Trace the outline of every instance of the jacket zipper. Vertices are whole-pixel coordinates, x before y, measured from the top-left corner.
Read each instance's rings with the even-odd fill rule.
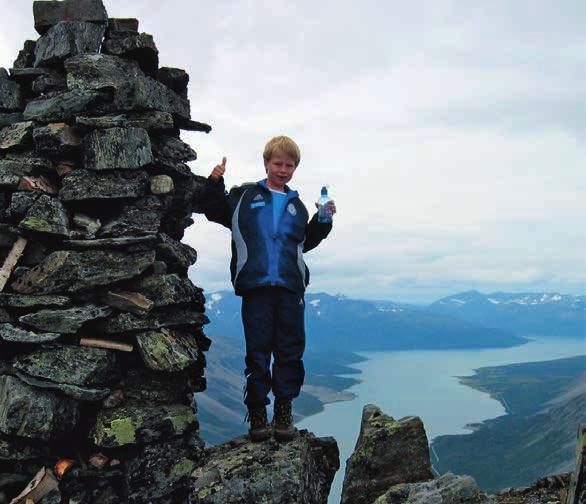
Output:
[[[276,283],[277,277],[277,272],[278,266],[275,261],[276,257],[275,251],[276,245],[277,236],[283,216],[291,199],[294,199],[287,196],[280,214],[276,227],[273,222],[272,244],[271,255],[271,271],[270,275],[271,279],[271,284],[273,287]],[[271,204],[274,204],[272,193],[271,194]]]

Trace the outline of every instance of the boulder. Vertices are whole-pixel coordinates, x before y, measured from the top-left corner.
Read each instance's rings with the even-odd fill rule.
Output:
[[[43,34],[51,27],[62,21],[81,21],[97,23],[106,25],[108,19],[106,10],[101,0],[68,0],[56,2],[57,1],[40,1],[38,0],[33,2],[33,12],[35,24],[35,28],[39,34]]]
[[[62,203],[58,199],[45,194],[41,194],[27,211],[26,215],[19,225],[19,229],[30,232],[47,234],[64,237],[69,237],[67,213]]]
[[[32,121],[23,121],[25,122],[15,123],[0,130],[0,151],[15,150],[22,150],[30,146],[32,142],[32,133],[34,126]]]
[[[419,417],[407,417],[397,420],[384,414],[375,405],[367,404],[363,409],[360,432],[354,452],[347,462],[341,502],[351,504],[370,504],[387,490],[396,484],[426,481],[433,478],[429,456],[428,442],[423,424]]]
[[[23,96],[19,84],[5,77],[0,77],[0,111],[10,111],[21,110],[23,106]]]
[[[66,155],[77,151],[81,143],[82,139],[75,128],[61,122],[62,123],[53,123],[33,130],[33,139],[36,151],[42,153],[56,155]]]
[[[19,322],[24,325],[40,330],[65,334],[75,334],[88,321],[106,317],[112,313],[111,309],[107,307],[88,304],[87,305],[58,310],[40,310],[20,317]]]
[[[306,431],[301,431],[297,438],[287,443],[278,443],[272,440],[261,443],[251,443],[247,437],[237,438],[225,444],[216,446],[206,452],[206,463],[193,471],[189,502],[196,504],[233,504],[240,503],[273,502],[283,504],[322,504],[326,502],[334,475],[339,467],[339,453],[336,441],[332,438],[318,438]]]
[[[84,167],[89,170],[136,169],[140,168],[151,163],[153,159],[150,140],[146,130],[139,128],[112,128],[108,129],[95,130],[84,137],[83,148]]]
[[[147,173],[141,170],[117,170],[104,173],[91,170],[73,170],[64,176],[59,194],[60,199],[64,201],[78,201],[98,199],[105,199],[136,198],[144,196],[149,180]]]
[[[174,188],[174,184],[173,180],[170,176],[166,175],[157,175],[150,178],[150,190],[152,194],[158,195],[167,194],[173,192]]]
[[[152,150],[156,157],[169,159],[173,161],[186,162],[196,160],[197,156],[196,152],[186,143],[177,138],[166,135],[160,135],[153,141]]]
[[[204,307],[192,306],[187,307],[179,306],[172,306],[151,310],[148,314],[139,316],[131,313],[122,313],[111,317],[104,322],[104,331],[109,334],[112,333],[121,333],[131,331],[142,331],[172,326],[178,326],[193,325],[200,326],[209,323],[209,319],[201,312],[195,311],[199,308],[202,312]]]
[[[67,91],[67,82],[65,76],[57,72],[51,72],[51,73],[39,76],[33,82],[31,86],[32,93],[43,94],[59,91]]]
[[[205,302],[201,289],[196,287],[188,278],[182,278],[175,274],[169,274],[167,275],[158,275],[144,276],[133,282],[132,287],[149,299],[153,301],[155,307],[159,307],[184,303],[196,303],[201,307]]]
[[[13,63],[13,68],[24,68],[33,66],[35,57],[34,53],[35,51],[36,41],[30,40],[25,40],[23,47],[19,52],[17,57]]]
[[[183,371],[197,363],[203,366],[204,362],[203,355],[198,353],[197,344],[192,336],[178,331],[172,331],[168,329],[163,329],[156,331],[148,331],[137,334],[136,339],[139,352],[146,366],[150,369],[155,371],[176,372]]]
[[[127,33],[125,32],[137,33],[138,31],[139,23],[138,19],[134,18],[109,18],[108,20],[107,37],[114,33]]]
[[[182,96],[186,97],[187,88],[189,81],[189,75],[183,69],[167,67],[163,67],[158,70],[156,78],[161,82],[174,91]]]
[[[41,391],[25,384],[17,378],[10,376],[0,376],[0,432],[6,435],[46,440],[63,438],[71,432],[77,423],[79,414],[78,403],[72,399],[60,397],[52,392]]]
[[[0,324],[0,339],[1,339],[7,342],[22,343],[31,343],[38,344],[46,342],[54,341],[60,338],[61,334],[51,333],[39,333],[24,329],[15,325],[8,323]]]
[[[76,117],[76,124],[83,127],[92,128],[111,128],[115,127],[126,128],[134,127],[149,130],[168,130],[174,128],[173,118],[171,114],[166,112],[151,111],[139,112],[124,114],[94,117]]]
[[[110,90],[116,90],[129,81],[142,75],[140,68],[136,62],[115,56],[104,54],[81,54],[70,58],[64,62],[65,69],[67,73],[67,85],[70,90],[77,89]]]
[[[24,375],[53,382],[86,387],[104,386],[116,379],[118,374],[115,357],[113,351],[96,348],[70,345],[55,345],[49,347],[41,348],[28,354],[22,354],[15,357],[13,363],[13,367]]]
[[[77,115],[81,114],[89,109],[98,99],[101,95],[98,91],[82,89],[76,89],[74,90],[53,94],[35,99],[28,102],[24,111],[24,118],[27,120],[32,120],[45,123],[71,120]]]
[[[95,250],[79,252],[60,250],[52,253],[48,256],[38,265],[24,273],[10,285],[16,292],[24,294],[49,294],[57,292],[77,292],[97,286],[110,284],[120,280],[128,279],[138,275],[151,265],[154,260],[154,251],[127,253],[104,250]]]
[[[198,427],[197,420],[192,409],[188,406],[176,404],[153,406],[126,405],[107,410],[103,410],[99,412],[92,435],[93,441],[97,446],[104,448],[115,448],[131,444],[146,444],[182,435]]]
[[[48,68],[41,68],[43,67],[36,68],[31,66],[31,67],[18,68],[14,68],[10,69],[12,79],[18,82],[23,85],[28,86],[36,79],[41,76],[53,74],[57,73],[56,71]]]
[[[104,225],[100,230],[98,234],[99,237],[114,237],[131,236],[157,233],[159,230],[163,205],[157,197],[153,196],[148,196],[140,200],[136,201],[131,205],[124,206],[120,215]]]
[[[107,38],[106,38],[102,47],[102,52],[135,60],[137,61],[143,71],[148,74],[154,74],[158,68],[158,50],[151,35],[144,33],[114,31],[110,30]]]
[[[96,24],[78,21],[62,21],[52,27],[37,41],[35,49],[35,67],[44,66],[58,66],[67,58],[78,54],[87,53],[98,53],[105,33],[105,26]]]
[[[197,251],[190,246],[174,239],[163,233],[159,233],[159,242],[156,247],[157,259],[164,261],[167,265],[170,272],[176,272],[181,274],[185,274],[188,268],[196,262],[197,258]]]

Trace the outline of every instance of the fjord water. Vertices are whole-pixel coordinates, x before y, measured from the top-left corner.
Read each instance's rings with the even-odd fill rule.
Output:
[[[351,366],[361,370],[361,375],[351,375],[363,381],[350,389],[357,397],[353,400],[326,405],[323,412],[306,418],[297,424],[297,428],[310,430],[319,436],[334,436],[339,444],[341,466],[334,480],[328,503],[339,504],[346,461],[353,451],[359,432],[362,408],[367,403],[376,404],[385,413],[397,419],[408,415],[421,416],[429,441],[438,435],[467,433],[466,424],[479,422],[505,414],[505,410],[500,403],[486,394],[460,384],[457,377],[473,375],[475,369],[481,367],[550,360],[586,354],[586,339],[573,339],[536,339],[524,345],[509,348],[473,350],[421,350],[359,353],[368,360]]]

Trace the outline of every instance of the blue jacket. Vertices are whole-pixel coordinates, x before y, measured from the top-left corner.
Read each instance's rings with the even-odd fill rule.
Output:
[[[310,272],[303,259],[303,253],[315,248],[331,231],[332,225],[318,222],[316,213],[310,221],[308,211],[301,201],[297,192],[285,186],[286,198],[275,233],[273,223],[273,198],[265,180],[234,187],[227,194],[222,177],[217,183],[208,177],[206,184],[203,208],[207,219],[223,225],[232,230],[232,256],[230,266],[232,283],[238,296],[251,289],[264,286],[280,286],[302,294],[309,283]]]

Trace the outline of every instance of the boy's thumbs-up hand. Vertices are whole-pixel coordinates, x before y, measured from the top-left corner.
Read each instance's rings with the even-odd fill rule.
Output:
[[[212,171],[210,175],[210,176],[216,183],[224,175],[226,167],[226,164],[227,158],[223,156],[221,164],[215,166]]]

